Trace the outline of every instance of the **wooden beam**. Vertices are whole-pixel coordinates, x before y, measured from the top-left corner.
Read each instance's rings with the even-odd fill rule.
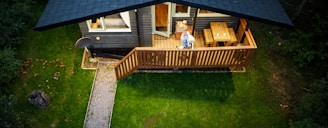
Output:
[[[196,23],[196,20],[198,13],[197,13],[199,9],[200,8],[196,8],[196,12],[194,16],[193,21],[192,34],[194,36],[195,27]]]

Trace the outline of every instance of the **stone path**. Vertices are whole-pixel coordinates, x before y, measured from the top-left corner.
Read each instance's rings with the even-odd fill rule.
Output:
[[[85,117],[84,126],[86,128],[109,128],[111,120],[116,90],[117,85],[116,84],[116,79],[115,72],[113,68],[114,67],[114,63],[103,62],[99,62],[97,71],[95,75],[94,83],[91,91],[87,112]]]

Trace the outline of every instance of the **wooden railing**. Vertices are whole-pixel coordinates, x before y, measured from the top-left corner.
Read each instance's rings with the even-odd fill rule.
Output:
[[[246,37],[242,43],[247,44],[247,46],[237,46],[215,47],[206,47],[194,49],[171,49],[167,48],[163,49],[150,47],[137,47],[134,49],[117,64],[115,66],[116,78],[119,79],[126,77],[131,74],[138,69],[159,69],[182,68],[205,68],[228,67],[235,66],[239,67],[244,66],[248,63],[254,52],[257,47],[255,42],[250,31],[245,32]]]

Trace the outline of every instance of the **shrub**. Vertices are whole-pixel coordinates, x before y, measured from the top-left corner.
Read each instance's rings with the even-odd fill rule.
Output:
[[[328,40],[326,36],[328,35],[328,17],[314,16],[312,23],[308,26],[300,26],[297,28],[292,30],[280,29],[275,32],[267,32],[267,36],[271,43],[267,45],[275,52],[283,56],[288,59],[298,68],[304,71],[307,71],[308,76],[312,74],[310,73],[315,73],[315,76],[320,76],[317,78],[323,77],[328,69],[328,65],[324,64],[328,61]],[[285,30],[282,33],[281,30]]]
[[[14,49],[2,49],[4,50],[0,50],[0,84],[3,85],[7,84],[12,80],[19,75],[19,71],[20,71],[22,65],[21,60],[19,60],[16,58],[15,57],[16,51],[12,50]]]
[[[302,127],[302,125],[307,126],[317,126],[315,125],[321,126],[328,127],[328,121],[327,123],[328,117],[328,89],[328,74],[327,72],[327,76],[318,81],[311,85],[314,91],[314,93],[308,94],[306,94],[303,98],[300,103],[300,106],[294,109],[295,114],[296,118],[295,126],[299,126]],[[307,124],[309,125],[304,125]]]
[[[0,127],[3,128],[15,128],[24,127],[25,120],[18,117],[17,117],[18,115],[14,110],[15,101],[14,103],[12,99],[13,97],[13,95],[7,96],[9,95],[1,94],[0,97]]]
[[[2,20],[0,20],[0,28],[1,32],[0,37],[0,46],[1,48],[6,47],[14,47],[19,44],[21,43],[21,37],[22,31],[26,29],[32,22],[31,20],[33,15],[30,11],[30,7],[31,3],[27,0],[28,1],[20,0],[1,0],[0,3],[0,16]]]

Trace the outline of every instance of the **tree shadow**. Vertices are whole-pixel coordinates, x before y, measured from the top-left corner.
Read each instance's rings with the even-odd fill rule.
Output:
[[[137,89],[139,94],[145,97],[173,98],[178,99],[203,100],[220,101],[224,101],[229,98],[229,97],[235,90],[232,79],[231,73],[134,73],[134,74],[124,79],[119,81],[118,86],[126,86]]]

